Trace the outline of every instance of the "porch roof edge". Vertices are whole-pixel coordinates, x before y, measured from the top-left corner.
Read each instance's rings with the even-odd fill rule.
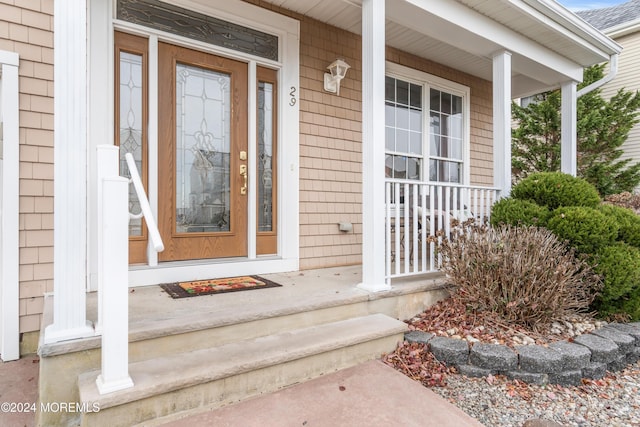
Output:
[[[594,27],[559,3],[553,0],[511,0],[511,3],[523,3],[533,8],[545,16],[559,24],[594,47],[610,56],[622,52],[622,47],[607,35]],[[594,65],[592,64],[580,64],[583,65]]]

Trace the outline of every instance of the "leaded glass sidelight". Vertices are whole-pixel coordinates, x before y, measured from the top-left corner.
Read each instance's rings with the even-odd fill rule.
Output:
[[[230,89],[231,79],[228,74],[177,63],[176,73],[176,232],[181,233],[214,232],[230,232],[230,150],[231,139],[230,130],[231,96]]]
[[[120,171],[123,176],[130,178],[130,173],[125,158],[125,153],[132,153],[139,172],[142,173],[143,141],[143,59],[142,55],[125,52],[121,51],[119,57],[120,68],[119,85],[119,134],[120,156]],[[141,211],[139,202],[134,187],[129,185],[129,212],[136,213]],[[131,218],[129,222],[129,236],[142,236],[142,218],[136,219]]]
[[[274,134],[273,123],[273,106],[274,102],[273,95],[273,84],[266,82],[259,82],[258,85],[258,231],[273,231],[273,138]]]

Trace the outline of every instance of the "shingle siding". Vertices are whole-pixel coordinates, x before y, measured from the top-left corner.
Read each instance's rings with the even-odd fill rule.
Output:
[[[300,261],[300,269],[318,268],[361,263],[361,213],[361,163],[362,157],[361,98],[361,37],[258,0],[245,1],[300,20]],[[470,132],[471,184],[493,185],[492,100],[492,86],[490,82],[465,74],[429,60],[420,58],[392,48],[387,48],[386,56],[387,60],[468,86],[471,93],[471,127]],[[352,66],[342,83],[339,97],[323,91],[323,75],[327,66],[338,57],[343,59]],[[342,220],[353,223],[353,231],[348,233],[339,232],[338,225]]]
[[[301,60],[300,191],[300,265],[302,269],[361,263],[361,143],[361,40],[359,36],[304,17],[301,23],[300,56]],[[468,86],[471,90],[471,125],[470,134],[471,180],[472,184],[493,185],[492,137],[492,83],[446,67],[428,60],[419,58],[396,49],[387,48],[387,60]],[[323,92],[323,76],[325,67],[339,56],[352,66],[342,83],[339,96]],[[341,220],[354,223],[353,232],[343,233],[338,230],[338,224]]]

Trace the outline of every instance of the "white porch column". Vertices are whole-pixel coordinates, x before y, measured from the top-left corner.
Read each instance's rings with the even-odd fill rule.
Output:
[[[54,130],[54,301],[53,323],[46,328],[44,342],[48,343],[94,335],[93,327],[86,319],[86,235],[87,231],[86,208],[87,129],[86,125],[87,111],[87,70],[86,47],[87,8],[86,0],[54,0]]]
[[[506,51],[497,52],[493,57],[493,137],[494,141],[493,150],[494,176],[494,186],[500,189],[500,197],[505,197],[509,196],[511,188],[511,54]]]
[[[573,176],[577,176],[577,83],[574,81],[566,82],[561,85],[561,172],[569,174]]]
[[[385,121],[384,92],[385,88],[385,0],[363,0],[362,5],[362,92],[363,96],[362,149],[362,207],[363,239],[362,282],[358,287],[370,291],[390,290],[390,284],[385,281],[385,215],[384,211],[385,201],[384,195]]]
[[[15,360],[20,358],[19,343],[19,209],[19,98],[18,92],[19,80],[18,74],[19,56],[16,52],[0,51],[0,354],[3,361]]]

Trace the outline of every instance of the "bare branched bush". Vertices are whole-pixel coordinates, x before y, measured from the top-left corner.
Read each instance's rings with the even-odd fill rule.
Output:
[[[440,249],[443,257],[443,270],[458,289],[462,299],[470,310],[495,312],[508,322],[512,322],[536,328],[575,312],[586,312],[602,286],[601,278],[584,262],[576,257],[574,250],[568,247],[547,229],[535,227],[522,227],[504,226],[496,228],[486,226],[468,225],[457,229],[450,240],[444,241]]]

